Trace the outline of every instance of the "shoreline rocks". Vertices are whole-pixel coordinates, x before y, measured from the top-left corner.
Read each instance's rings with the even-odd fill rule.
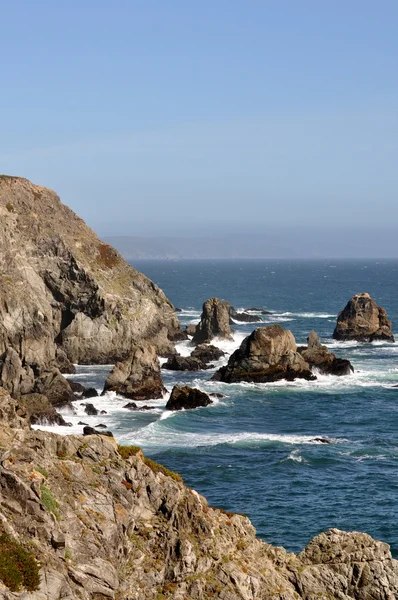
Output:
[[[201,407],[205,407],[213,403],[207,394],[196,388],[192,388],[188,386],[183,386],[175,385],[172,390],[171,395],[166,405],[166,409],[173,411],[193,409]]]
[[[129,399],[136,400],[145,400],[162,398],[165,389],[161,377],[160,366],[155,347],[153,346],[140,345],[135,347],[132,351],[129,358],[123,362],[116,363],[113,369],[106,379],[103,394],[108,391],[113,391]]]
[[[296,343],[293,335],[289,330],[285,330],[279,325],[270,325],[266,327],[257,328],[247,337],[243,341],[239,349],[234,352],[230,357],[227,365],[219,369],[211,379],[228,383],[242,382],[255,382],[260,383],[276,381],[282,379],[292,380],[299,378],[310,380],[317,379],[312,373],[309,365],[297,351]]]
[[[349,360],[345,359],[337,358],[335,354],[330,352],[326,346],[322,345],[316,332],[312,330],[307,339],[308,343],[308,347],[298,347],[298,351],[301,355],[312,368],[314,367],[322,374],[340,376],[348,375],[355,371]]]
[[[361,293],[352,297],[342,311],[338,314],[336,326],[333,333],[333,338],[339,340],[347,341],[352,340],[363,342],[370,342],[378,340],[394,342],[394,337],[392,333],[392,326],[391,322],[388,318],[385,309],[377,305],[374,299],[372,299],[368,293]]]

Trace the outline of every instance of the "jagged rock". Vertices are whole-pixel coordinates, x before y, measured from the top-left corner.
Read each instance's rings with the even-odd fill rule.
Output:
[[[301,378],[312,380],[317,378],[311,373],[309,365],[298,352],[293,334],[289,330],[285,330],[278,325],[271,325],[255,329],[249,336],[244,339],[239,349],[230,356],[228,363],[225,367],[221,367],[214,375],[212,379],[229,383],[244,381],[261,383],[285,379],[292,380],[296,378]]]
[[[41,424],[54,425],[71,426],[65,420],[56,410],[45,395],[37,393],[32,393],[30,394],[22,395],[18,401],[19,408],[23,410],[23,413],[31,424]]]
[[[207,406],[213,402],[208,395],[196,388],[192,388],[188,386],[181,386],[178,385],[174,386],[169,399],[166,405],[166,409],[174,411],[185,409],[184,410]]]
[[[207,344],[200,344],[195,348],[191,354],[191,357],[199,360],[204,363],[209,363],[213,361],[216,361],[225,356],[225,352],[213,345]]]
[[[228,302],[224,302],[217,298],[210,298],[203,305],[201,319],[196,328],[192,341],[195,345],[209,342],[216,337],[227,339],[232,339],[232,335],[230,325],[229,311],[228,306],[230,306]]]
[[[162,398],[164,391],[164,386],[161,378],[159,361],[157,357],[155,346],[142,345],[144,346],[137,346],[133,349],[129,358],[122,363],[117,363],[107,378],[105,383],[104,392],[109,391],[113,391],[127,398],[139,400],[144,400]]]
[[[62,374],[76,374],[76,369],[73,363],[70,361],[65,352],[62,348],[58,347],[56,349],[56,365]]]
[[[194,336],[195,334],[197,325],[193,324],[190,324],[186,326],[185,332],[186,332],[188,336]]]
[[[338,315],[336,328],[333,333],[333,338],[340,340],[355,340],[363,342],[371,342],[377,340],[381,340],[394,342],[394,337],[392,333],[392,326],[391,322],[387,317],[385,309],[377,305],[368,293],[360,293],[351,298],[344,309]]]
[[[307,339],[308,343],[308,347],[299,347],[298,350],[301,355],[308,363],[312,367],[314,367],[322,374],[341,376],[350,374],[355,371],[349,360],[345,359],[337,358],[335,354],[331,353],[326,346],[322,345],[316,332],[312,330]]]
[[[108,414],[106,410],[101,410],[99,414],[103,415]]]
[[[89,403],[88,402],[85,406],[84,411],[87,415],[94,416],[98,415],[99,413],[98,409],[95,408],[93,404]]]
[[[85,386],[84,386],[78,382],[72,380],[68,380],[70,386],[72,390],[75,394],[80,394],[78,395],[82,396],[86,389]]]
[[[125,262],[117,251],[100,241],[94,232],[66,206],[61,203],[57,195],[49,189],[34,185],[24,178],[0,176],[0,357],[11,347],[17,352],[24,368],[30,367],[36,376],[57,366],[69,372],[73,363],[110,363],[126,359],[133,344],[149,341],[160,350],[169,351],[173,348],[172,340],[181,334],[179,322],[172,305],[156,285]],[[34,391],[25,387],[23,393]]]
[[[97,397],[99,395],[96,389],[91,387],[92,388],[86,388],[83,393],[83,398],[87,399]]]
[[[98,431],[94,428],[87,425],[83,427],[83,434],[84,436],[93,435],[100,435],[104,436],[113,437],[113,434],[109,431]]]
[[[163,364],[162,368],[167,370],[182,371],[194,371],[205,370],[211,367],[205,363],[197,358],[189,357],[185,357],[178,355],[174,355],[173,357],[169,358],[167,362]]]
[[[398,597],[398,561],[392,558],[388,545],[361,533],[332,529],[315,537],[298,556],[260,541],[248,518],[212,508],[202,496],[185,485],[178,476],[146,459],[137,447],[124,458],[114,439],[94,429],[85,436],[73,435],[64,437],[50,433],[15,427],[24,422],[15,414],[16,402],[4,391],[0,391],[0,476],[1,488],[0,521],[2,529],[23,545],[28,553],[34,552],[40,567],[40,590],[11,592],[0,581],[0,597],[6,600],[62,600],[112,598],[156,600],[160,598],[199,600],[210,598],[217,600],[393,600]]]
[[[35,386],[35,392],[45,395],[53,406],[68,406],[75,398],[75,397],[69,383],[59,371],[57,368],[49,372],[44,372],[36,379]]]

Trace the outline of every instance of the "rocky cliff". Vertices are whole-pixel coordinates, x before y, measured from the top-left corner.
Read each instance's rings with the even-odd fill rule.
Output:
[[[202,496],[184,485],[180,477],[148,459],[135,447],[118,447],[112,438],[97,435],[64,437],[30,429],[24,423],[23,412],[4,390],[0,391],[0,598],[7,600],[82,600],[111,598],[122,600],[207,600],[278,600],[393,600],[398,595],[398,561],[392,559],[388,545],[361,533],[347,533],[333,529],[314,538],[299,556],[257,540],[252,524],[246,517],[210,507]]]
[[[34,379],[42,372],[58,367],[67,371],[70,363],[109,363],[127,358],[133,343],[149,340],[160,351],[169,351],[174,337],[179,335],[179,323],[173,307],[159,288],[147,278],[129,266],[111,246],[101,242],[93,231],[61,201],[53,191],[17,177],[0,176],[0,356],[2,360],[0,367],[0,378],[14,394],[32,392]],[[13,356],[5,354],[11,349],[15,350],[21,363]],[[5,378],[1,378],[1,368],[7,372]],[[14,374],[13,381],[9,373],[11,366]],[[3,366],[7,358],[9,367]]]

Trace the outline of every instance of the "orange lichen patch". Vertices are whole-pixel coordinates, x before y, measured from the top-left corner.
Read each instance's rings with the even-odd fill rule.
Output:
[[[101,266],[103,266],[109,269],[113,268],[115,266],[120,262],[120,258],[118,252],[111,246],[102,242],[98,247],[99,256],[97,259],[97,263]]]

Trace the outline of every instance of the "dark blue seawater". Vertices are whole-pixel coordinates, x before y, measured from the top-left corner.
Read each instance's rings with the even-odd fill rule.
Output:
[[[237,308],[261,308],[273,311],[274,315],[263,317],[263,324],[276,322],[292,331],[298,343],[304,343],[310,330],[315,329],[321,338],[338,356],[350,359],[355,367],[354,375],[342,378],[322,376],[315,382],[279,382],[275,384],[225,384],[209,381],[213,371],[190,374],[163,371],[166,388],[182,380],[209,392],[219,392],[228,395],[210,407],[176,413],[164,411],[165,400],[153,402],[154,410],[143,413],[130,413],[122,407],[126,402],[113,396],[97,400],[99,408],[106,407],[109,414],[100,418],[122,443],[140,444],[147,455],[181,473],[186,483],[207,497],[210,504],[249,516],[262,539],[296,552],[301,550],[315,534],[330,527],[364,531],[391,544],[393,555],[398,556],[398,387],[398,344],[379,343],[369,344],[334,342],[332,336],[337,314],[353,294],[367,291],[385,308],[393,323],[398,324],[398,261],[237,261],[135,261],[133,265],[156,282],[175,305],[184,310],[180,315],[183,324],[199,321],[202,303],[213,295],[228,300]],[[235,341],[219,343],[230,353],[244,337],[260,324],[236,325]],[[80,380],[100,386],[104,368],[80,368]],[[333,444],[314,443],[313,438],[327,435]],[[187,354],[190,350],[187,343],[181,343],[178,350]]]

